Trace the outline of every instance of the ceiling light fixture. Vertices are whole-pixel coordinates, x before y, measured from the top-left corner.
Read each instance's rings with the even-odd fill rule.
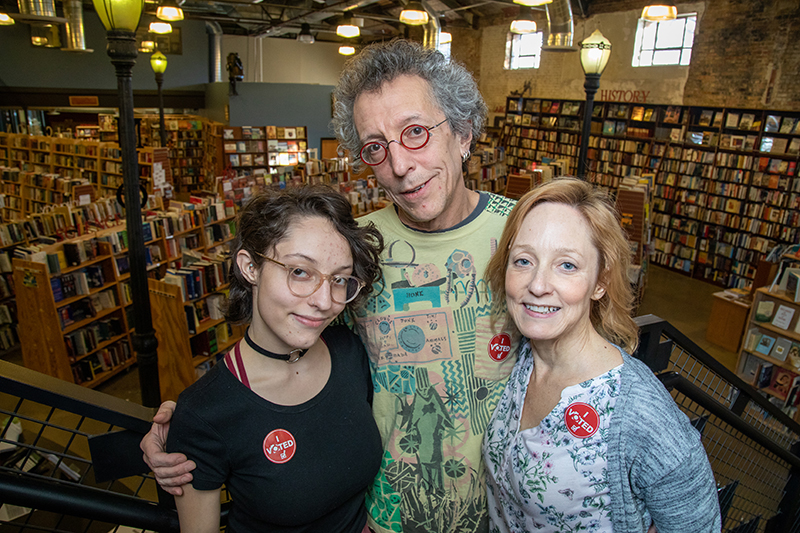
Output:
[[[353,46],[345,45],[341,45],[338,50],[339,54],[347,56],[352,55],[355,53],[355,49]]]
[[[536,23],[533,19],[532,11],[530,7],[524,6],[519,8],[519,15],[511,24],[509,32],[517,34],[525,34],[537,32],[537,27]]]
[[[172,32],[172,27],[170,23],[164,22],[152,21],[149,26],[149,32],[159,34],[168,34]]]
[[[652,5],[644,7],[641,18],[648,21],[655,22],[673,20],[677,18],[677,7],[669,5]]]
[[[360,31],[359,27],[354,24],[352,14],[347,11],[343,16],[341,21],[337,28],[336,32],[338,36],[346,38],[352,38],[360,36]]]
[[[15,23],[14,19],[10,17],[7,13],[4,12],[0,12],[0,25],[11,25],[15,24]]]
[[[451,33],[442,31],[439,35],[439,42],[440,44],[444,44],[451,43],[452,41],[452,37]]]
[[[297,40],[303,43],[308,44],[312,44],[316,41],[314,37],[310,31],[310,25],[307,23],[303,23],[301,26],[301,30],[297,37]]]
[[[400,22],[409,25],[423,25],[428,23],[429,17],[427,12],[419,1],[411,0],[404,8],[401,13],[399,18]]]
[[[530,7],[545,5],[553,2],[553,0],[513,0],[514,3],[525,6]]]
[[[184,20],[184,13],[175,0],[164,0],[158,7],[156,15],[158,19],[170,22]]]
[[[152,53],[155,49],[156,45],[155,41],[147,39],[148,40],[142,40],[140,46],[138,50],[144,53]]]

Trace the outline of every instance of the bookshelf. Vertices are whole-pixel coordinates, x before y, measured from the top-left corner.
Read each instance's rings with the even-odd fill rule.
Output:
[[[745,335],[737,364],[737,371],[741,378],[766,394],[770,400],[796,420],[800,419],[796,408],[800,401],[800,311],[800,305],[784,291],[776,290],[772,292],[764,286],[755,291],[753,304],[748,317]]]
[[[151,305],[160,354],[169,354],[159,358],[159,373],[162,400],[177,400],[179,394],[218,361],[243,335],[244,331],[242,327],[229,325],[218,313],[218,301],[225,296],[226,285],[219,285],[213,289],[193,298],[184,298],[182,286],[153,279],[149,279],[149,285]],[[198,316],[197,309],[205,310]],[[215,306],[216,312],[207,309]]]
[[[298,165],[304,165],[308,160],[308,144],[306,134],[306,127],[302,126],[292,127],[266,126],[267,140],[267,155],[271,182],[276,184],[288,182],[295,174],[294,168]]]
[[[222,142],[225,166],[233,169],[238,174],[264,176],[269,173],[266,150],[266,129],[262,127],[245,127],[222,127]]]
[[[653,263],[720,286],[743,288],[752,286],[758,261],[774,246],[798,243],[800,222],[800,178],[796,177],[800,148],[800,113],[751,109],[596,102],[593,111],[587,163],[587,179],[615,195],[623,178],[654,174],[652,209],[653,244],[650,252]],[[575,166],[573,150],[580,140],[574,131],[574,107],[580,112],[580,102],[508,97],[501,142],[506,148],[506,161],[510,172],[531,171],[544,162],[563,159],[572,173]]]
[[[133,364],[130,340],[132,307],[126,225],[119,223],[121,213],[109,214],[103,204],[112,202],[106,199],[87,206],[75,207],[63,206],[30,222],[0,226],[0,246],[24,245],[26,232],[36,231],[37,226],[59,228],[58,233],[73,236],[60,242],[30,250],[29,258],[13,258],[14,290],[17,295],[19,330],[25,367],[92,388]],[[197,204],[178,203],[165,211],[147,210],[148,216],[143,222],[146,264],[151,283],[167,285],[172,271],[198,271],[198,292],[186,298],[191,305],[213,299],[212,294],[224,294],[228,263],[228,247],[235,235],[235,216],[233,202],[201,201]],[[191,335],[190,349],[205,348],[205,340],[219,349],[193,365],[191,375],[196,376],[195,368],[216,360],[213,356],[233,344],[241,333],[218,318],[213,322],[201,316],[196,322],[202,326]],[[174,353],[167,338],[158,350],[167,366]],[[0,300],[0,347],[3,340],[4,314]],[[156,331],[168,322],[160,323],[164,315],[153,315]],[[170,384],[171,377],[162,374],[162,383]],[[186,314],[182,311],[180,315],[188,332]],[[0,278],[4,275],[0,260]],[[3,284],[0,279],[0,298]]]
[[[477,141],[475,150],[469,162],[469,168],[467,176],[467,186],[474,190],[482,190],[502,194],[506,187],[507,167],[505,161],[505,148],[500,145],[501,128],[487,128]]]
[[[20,327],[19,331],[24,364],[28,368],[89,387],[94,387],[133,364],[129,334],[119,292],[119,281],[112,263],[111,246],[93,237],[47,247],[41,254],[64,258],[55,262],[61,266],[49,272],[47,262],[13,259],[14,277]],[[75,255],[70,250],[83,250]]]

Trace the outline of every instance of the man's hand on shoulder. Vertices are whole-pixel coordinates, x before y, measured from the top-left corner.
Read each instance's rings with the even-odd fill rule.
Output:
[[[144,460],[153,472],[158,483],[165,491],[174,496],[181,496],[183,492],[182,486],[190,482],[193,478],[191,472],[196,466],[195,462],[187,460],[184,454],[176,453],[170,454],[166,453],[166,444],[169,427],[176,405],[174,401],[167,401],[162,404],[154,417],[151,429],[141,441],[140,447],[144,455]]]

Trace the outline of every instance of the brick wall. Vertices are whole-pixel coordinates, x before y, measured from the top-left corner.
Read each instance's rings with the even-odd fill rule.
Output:
[[[601,88],[625,99],[636,92],[652,103],[665,104],[745,107],[800,111],[800,43],[800,3],[796,0],[718,0],[679,4],[679,12],[698,12],[698,23],[691,65],[687,67],[665,67],[635,68],[631,66],[636,26],[642,7],[650,2],[640,0],[591,0],[585,18],[573,1],[575,45],[597,28],[613,43],[612,56],[601,80]],[[508,71],[503,68],[508,27],[516,14],[515,8],[510,8],[501,16],[482,21],[480,30],[464,30],[454,33],[453,56],[465,64],[475,74],[491,112],[501,113],[507,96],[528,81],[533,89],[526,95],[546,98],[584,99],[584,78],[577,53],[545,52],[540,69]],[[546,31],[547,21],[544,11],[534,15],[540,28]]]

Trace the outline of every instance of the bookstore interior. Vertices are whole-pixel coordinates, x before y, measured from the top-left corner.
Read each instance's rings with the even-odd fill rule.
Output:
[[[469,160],[465,178],[470,188],[518,198],[534,185],[561,175],[580,175],[606,191],[616,204],[629,239],[633,266],[629,277],[641,300],[647,287],[647,270],[652,264],[717,287],[708,326],[708,339],[737,354],[736,372],[799,421],[800,385],[800,185],[797,170],[800,147],[800,107],[697,105],[664,104],[620,99],[543,97],[524,91],[505,91]],[[27,367],[93,388],[133,365],[130,272],[124,210],[116,195],[123,182],[123,165],[116,113],[99,111],[52,132],[55,116],[45,110],[2,108],[0,112],[0,167],[2,190],[0,196],[0,350],[20,352]],[[221,313],[237,209],[254,194],[266,187],[291,187],[306,183],[328,183],[349,199],[356,217],[387,205],[385,195],[369,172],[353,175],[346,155],[338,154],[335,142],[313,147],[306,124],[227,124],[189,113],[167,113],[162,137],[158,113],[149,110],[135,113],[138,177],[147,197],[142,209],[148,281],[157,337],[170,362],[159,366],[162,399],[172,398],[204,372],[242,336],[242,328],[226,323]],[[579,168],[581,150],[585,150],[585,168]]]

